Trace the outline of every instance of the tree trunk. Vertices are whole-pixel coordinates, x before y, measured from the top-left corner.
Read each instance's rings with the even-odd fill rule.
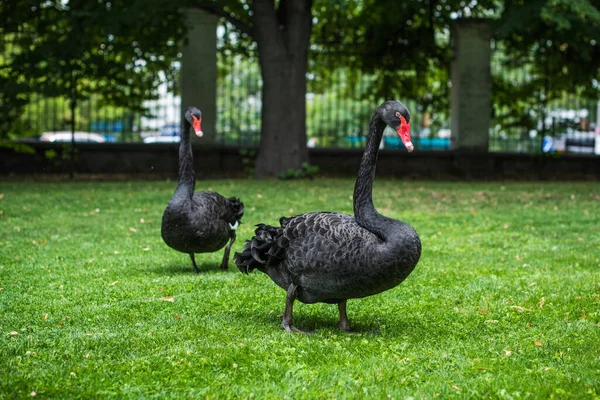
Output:
[[[306,143],[306,78],[308,51],[312,26],[312,18],[311,14],[312,0],[281,0],[276,11],[273,0],[254,0],[253,5],[254,32],[258,48],[263,84],[261,121],[262,125],[260,144],[255,177],[260,178],[276,175],[289,169],[300,169],[303,163],[308,161],[308,153]]]

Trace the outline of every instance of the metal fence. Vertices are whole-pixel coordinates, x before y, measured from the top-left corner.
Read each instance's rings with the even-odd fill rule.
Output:
[[[600,99],[592,99],[565,92],[551,93],[556,97],[550,97],[548,85],[551,78],[530,68],[531,63],[511,68],[511,60],[493,43],[493,54],[491,68],[493,83],[493,109],[494,113],[490,130],[490,151],[530,153],[553,152],[568,152],[588,154],[600,154]],[[514,93],[520,93],[520,97],[502,96],[507,87]]]
[[[566,94],[550,103],[543,110],[535,99],[524,100],[526,113],[509,124],[505,123],[511,110],[505,105],[494,103],[494,116],[490,134],[490,151],[499,151],[532,153],[551,150],[593,153],[599,115],[597,101]],[[321,65],[328,65],[326,76],[318,76],[318,72],[309,70],[307,77],[307,134],[309,147],[327,147],[350,148],[363,146],[374,106],[385,99],[372,99],[365,95],[374,77],[366,74],[350,79],[351,71],[344,67],[340,67],[339,56],[329,57],[325,54],[313,54]],[[158,99],[145,102],[147,112],[143,114],[103,104],[98,95],[80,102],[76,111],[76,128],[81,140],[127,142],[177,142],[180,123],[180,97],[161,88]],[[217,142],[224,145],[241,146],[256,146],[259,142],[262,83],[258,63],[255,57],[236,54],[220,44],[218,57],[217,108]],[[63,98],[44,98],[39,95],[33,95],[20,118],[12,129],[11,136],[50,139],[70,133],[71,113],[68,100]],[[429,118],[415,118],[411,121],[414,146],[423,150],[445,150],[450,148],[449,110],[432,110],[437,123],[429,126]],[[525,84],[532,78],[525,67],[507,72],[496,53],[492,65],[492,75],[496,79],[502,75],[515,85]],[[383,146],[387,148],[402,148],[401,143],[393,131],[385,132]],[[416,101],[402,99],[416,116],[421,111]]]
[[[350,72],[347,68],[337,67],[333,57],[321,57],[320,61],[330,65],[329,72],[326,76],[317,76],[314,71],[308,73],[306,98],[307,114],[307,128],[308,146],[313,147],[331,147],[344,148],[359,147],[364,144],[368,131],[369,121],[374,110],[373,102],[366,100],[362,94],[369,86],[369,76],[364,76],[355,84],[350,85],[348,77]],[[258,63],[255,58],[232,54],[226,51],[218,54],[219,71],[217,93],[217,141],[222,144],[240,146],[257,145],[260,137],[260,122],[262,81]],[[397,147],[400,143],[395,135],[388,131],[384,141],[384,147]],[[416,121],[411,124],[417,133],[421,130],[420,121]],[[406,105],[411,109],[416,109],[416,104],[409,100]],[[241,110],[244,118],[239,119]],[[419,145],[418,139],[414,144]]]
[[[533,122],[533,126],[522,126],[502,127],[496,120],[490,130],[490,151],[526,153],[557,152],[566,152],[584,154],[600,154],[600,129],[598,128],[599,102],[595,100],[580,98],[571,94],[565,94],[563,98],[550,102],[543,116],[533,115]],[[532,111],[532,115],[541,113]]]

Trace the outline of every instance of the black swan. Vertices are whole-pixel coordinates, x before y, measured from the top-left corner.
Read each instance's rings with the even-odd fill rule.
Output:
[[[287,291],[286,304],[281,327],[289,332],[305,332],[292,325],[292,307],[296,299],[304,303],[337,303],[340,317],[339,328],[346,331],[350,330],[346,312],[347,299],[367,297],[398,286],[412,271],[421,257],[421,242],[415,230],[404,222],[386,217],[377,212],[372,201],[372,189],[380,143],[386,124],[395,129],[409,152],[414,149],[410,137],[410,114],[406,107],[398,101],[388,101],[378,107],[370,121],[369,134],[354,189],[354,216],[332,212],[314,212],[280,219],[280,228],[261,224],[257,225],[255,236],[244,244],[242,251],[234,256],[237,267],[244,274],[256,269],[265,273],[279,286]]]
[[[190,129],[192,125],[197,136],[202,136],[201,125],[201,112],[197,108],[191,107],[185,111],[179,150],[179,181],[174,193],[165,210],[162,219],[161,234],[165,243],[172,248],[181,252],[189,254],[195,271],[199,272],[195,259],[195,253],[213,252],[219,250],[228,242],[221,265],[221,269],[228,269],[228,263],[230,249],[236,238],[236,231],[244,212],[243,202],[234,197],[226,198],[217,193],[208,191],[194,193],[195,183],[192,149],[190,141]]]

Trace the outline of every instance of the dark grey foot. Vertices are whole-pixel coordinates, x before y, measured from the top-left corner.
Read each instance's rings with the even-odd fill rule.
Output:
[[[347,301],[343,301],[339,303],[338,304],[338,309],[340,317],[340,321],[338,325],[339,329],[346,332],[351,333],[355,333],[351,331],[346,311],[346,305]]]
[[[342,323],[340,320],[340,322],[338,325],[339,329],[348,333],[354,333],[356,332],[352,331],[348,323]]]
[[[286,303],[285,309],[283,315],[283,320],[281,326],[286,332],[292,332],[309,334],[313,333],[311,331],[303,330],[295,327],[292,323],[293,304],[296,298],[297,293],[296,292],[298,286],[292,283],[287,290]]]
[[[191,260],[196,273],[200,273],[200,271],[197,265],[195,260],[195,256],[194,253],[189,253],[190,258]]]
[[[282,328],[287,332],[293,333],[291,332],[306,334],[311,334],[314,332],[313,331],[301,329],[294,326],[291,322],[292,321],[286,321],[284,320],[281,325]]]
[[[228,270],[229,266],[228,268],[228,259],[224,259],[221,264],[220,267],[221,270]]]
[[[231,248],[236,239],[236,234],[233,230],[231,235],[232,235],[228,244],[225,249],[224,254],[224,256],[221,264],[220,269],[224,270],[228,270],[228,266],[230,251]]]

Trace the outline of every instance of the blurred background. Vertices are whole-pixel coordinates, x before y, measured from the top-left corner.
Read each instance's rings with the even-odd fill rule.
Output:
[[[452,132],[452,71],[454,30],[460,20],[483,22],[489,27],[489,69],[491,77],[491,113],[488,127],[488,151],[527,153],[556,152],[600,154],[599,76],[600,2],[592,0],[413,0],[338,0],[313,0],[312,5],[312,25],[306,75],[306,143],[309,148],[351,148],[363,146],[373,108],[387,98],[401,97],[415,116],[411,122],[415,148],[422,150],[450,151]],[[217,17],[208,24],[215,36],[202,39],[216,55],[216,112],[215,143],[226,146],[257,146],[260,140],[263,83],[256,40],[243,29],[253,22],[252,2],[244,0],[210,1],[34,1],[0,2],[0,139],[15,141],[71,142],[73,130],[76,142],[178,143],[181,111],[183,49],[193,33],[186,21],[186,10],[194,9]],[[383,147],[393,149],[400,147],[397,136],[386,132]]]

